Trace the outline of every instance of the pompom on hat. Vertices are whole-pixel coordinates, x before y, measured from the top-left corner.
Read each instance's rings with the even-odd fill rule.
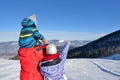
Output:
[[[57,53],[57,49],[55,45],[53,44],[49,44],[46,48],[46,53],[49,54],[56,54]]]
[[[34,14],[32,14],[29,18],[28,16],[29,19],[34,21],[35,25],[37,25],[36,15]]]

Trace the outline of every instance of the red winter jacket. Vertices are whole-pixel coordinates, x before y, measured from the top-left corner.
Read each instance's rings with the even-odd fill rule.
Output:
[[[43,80],[43,78],[40,72],[39,65],[39,64],[43,58],[43,53],[44,55],[45,51],[43,48],[47,47],[45,46],[39,46],[41,47],[27,48],[21,48],[18,50],[18,54],[21,66],[20,76],[20,80]]]

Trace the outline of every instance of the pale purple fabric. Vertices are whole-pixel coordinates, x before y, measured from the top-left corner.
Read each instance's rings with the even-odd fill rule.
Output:
[[[69,43],[66,43],[61,53],[60,54],[60,58],[63,60],[61,62],[57,64],[52,66],[42,67],[40,65],[41,71],[42,75],[44,76],[44,80],[68,80],[64,78],[65,74],[64,65],[67,55],[70,45]],[[41,65],[42,63],[46,63],[45,62],[41,62],[40,64]],[[48,60],[47,62],[49,62]]]

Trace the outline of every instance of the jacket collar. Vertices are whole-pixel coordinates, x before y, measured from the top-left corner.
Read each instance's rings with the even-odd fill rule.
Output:
[[[60,54],[58,53],[54,54],[45,54],[43,60],[42,61],[54,60],[58,58]]]

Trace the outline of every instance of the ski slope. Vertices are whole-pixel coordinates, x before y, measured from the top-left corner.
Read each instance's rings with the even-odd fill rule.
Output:
[[[99,59],[69,59],[66,61],[65,68],[66,74],[68,78],[68,80],[120,80],[120,62],[119,60],[115,60]],[[19,78],[20,66],[19,61],[11,60],[0,59],[0,80],[19,80]]]

